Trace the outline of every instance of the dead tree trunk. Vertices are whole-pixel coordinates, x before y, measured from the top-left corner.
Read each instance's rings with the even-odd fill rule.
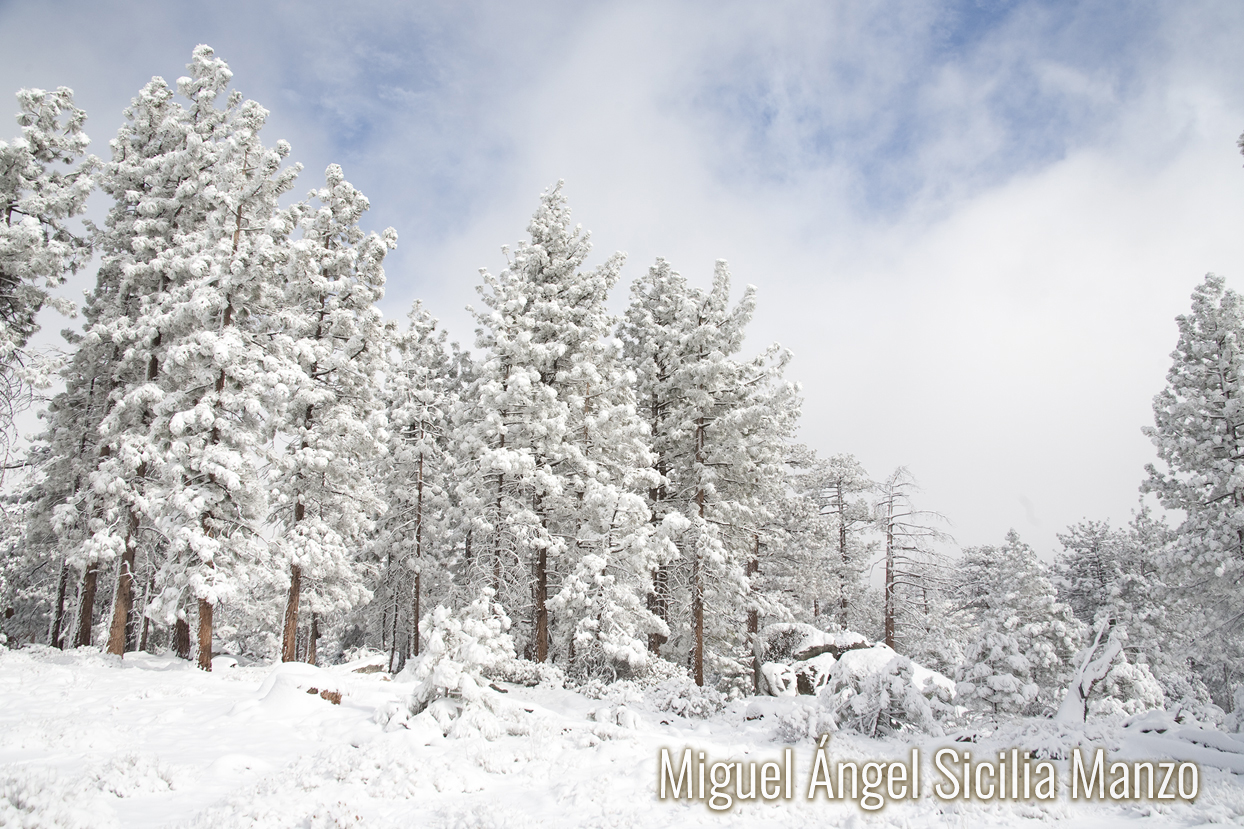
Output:
[[[892,496],[887,505],[885,576],[884,595],[884,642],[890,649],[895,649],[895,615],[896,611],[894,590],[895,586],[894,535],[894,502]]]

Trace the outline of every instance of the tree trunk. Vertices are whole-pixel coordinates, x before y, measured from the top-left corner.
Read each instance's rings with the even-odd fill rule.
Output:
[[[82,585],[78,623],[78,629],[75,641],[75,647],[91,646],[92,632],[92,619],[97,587],[98,565],[92,562],[87,568]]]
[[[886,561],[884,595],[884,642],[890,649],[895,649],[895,599],[894,595],[895,577],[893,538],[893,518],[894,504],[892,496],[888,506],[888,515],[886,529]]]
[[[139,649],[148,653],[150,626],[151,621],[144,610]],[[151,594],[154,592],[155,582],[155,577],[153,573],[150,579],[144,599],[144,608],[149,607]]]
[[[202,670],[210,672],[212,668],[213,605],[205,600],[200,598],[198,605],[199,610],[198,653],[197,666]]]
[[[306,663],[313,665],[317,665],[317,644],[319,636],[318,617],[318,613],[312,612],[308,641]]]
[[[398,587],[395,583],[392,592],[392,600],[393,611],[391,629],[390,646],[389,669],[391,673],[397,670],[396,666],[398,657],[398,643],[397,636],[399,624],[400,608],[400,597]]]
[[[62,639],[62,628],[64,617],[64,608],[70,570],[67,559],[63,559],[60,570],[57,595],[49,635],[49,645],[62,650],[64,646]]]
[[[420,643],[421,637],[420,622],[421,574],[417,572],[415,576],[413,604],[412,652],[414,656],[420,656]]]
[[[134,601],[134,574],[136,537],[139,525],[139,513],[130,508],[124,550],[118,570],[118,578],[109,638],[106,652],[122,657],[126,649],[127,630]]]
[[[699,531],[701,535],[696,541],[696,548],[693,560],[692,585],[692,612],[694,632],[694,644],[693,669],[696,685],[702,687],[704,683],[703,661],[704,651],[704,590],[703,567],[703,534],[706,530],[704,521],[706,492],[702,484],[697,490],[695,497],[700,524]],[[696,423],[696,463],[701,466],[705,461],[705,418],[699,417]]]
[[[281,662],[296,662],[296,641],[301,584],[301,567],[296,564],[291,564],[291,579],[285,611]]]
[[[535,662],[546,662],[548,655],[549,637],[547,599],[547,548],[542,547],[537,557],[535,592],[535,619],[534,632]]]
[[[180,613],[175,623],[174,637],[175,641],[175,649],[178,657],[188,661],[191,659],[191,640],[188,622],[184,616],[184,613]]]
[[[759,535],[754,533],[754,548],[752,556],[747,563],[746,572],[751,590],[755,594],[754,580],[759,574]],[[754,605],[748,610],[747,625],[747,630],[753,641],[759,630],[758,621],[758,610]]]
[[[840,557],[842,565],[842,569],[840,573],[840,595],[839,624],[844,630],[847,628],[848,612],[847,578],[848,570],[848,555],[845,507],[842,490],[843,483],[839,482],[836,492],[836,503],[839,520],[838,536]]]
[[[701,559],[701,551],[698,544],[692,562],[692,611],[694,635],[693,672],[696,686],[704,686],[703,658],[704,652],[704,622],[703,581]]]
[[[652,590],[648,595],[647,604],[648,610],[655,616],[668,624],[668,587],[669,569],[668,565],[663,564],[657,566],[653,573],[653,583]],[[667,636],[654,632],[648,635],[648,649],[654,655],[659,657],[661,646],[668,640]]]
[[[415,573],[413,593],[413,602],[412,649],[415,656],[419,656],[420,648],[420,614],[422,555],[422,536],[424,488],[424,458],[421,452],[419,459],[416,502],[415,553],[418,568]],[[421,439],[423,436],[421,425]]]

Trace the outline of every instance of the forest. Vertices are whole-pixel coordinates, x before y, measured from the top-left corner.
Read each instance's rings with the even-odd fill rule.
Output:
[[[501,273],[480,272],[474,348],[461,349],[419,301],[403,323],[383,318],[384,262],[398,235],[359,228],[370,203],[334,164],[300,201],[301,171],[287,142],[260,139],[268,111],[230,88],[232,71],[203,45],[174,86],[156,76],[134,96],[105,161],[86,154],[85,116],[68,89],[19,91],[19,136],[0,146],[0,385],[7,464],[0,560],[2,646],[173,654],[211,672],[214,661],[334,665],[381,653],[383,671],[422,682],[398,721],[453,699],[462,718],[491,681],[601,689],[615,683],[661,684],[682,711],[715,710],[740,696],[822,694],[809,734],[840,728],[874,736],[914,729],[932,734],[979,717],[1129,715],[1162,708],[1236,731],[1244,714],[1244,593],[1244,306],[1220,276],[1207,276],[1178,322],[1171,367],[1146,431],[1157,451],[1139,486],[1149,500],[1125,527],[1087,519],[1058,535],[1063,549],[1051,565],[1013,531],[995,544],[958,550],[905,467],[875,477],[847,452],[823,458],[799,442],[800,386],[785,375],[791,355],[777,343],[754,351],[746,336],[759,291],[735,291],[724,260],[702,287],[660,258],[630,285],[624,313],[609,311],[624,256],[588,268],[591,235],[574,223],[561,182],[547,188]],[[44,307],[80,315],[57,355],[31,346]],[[870,671],[833,670],[854,650],[883,656]],[[95,283],[75,310],[62,289],[89,270]],[[109,202],[102,225],[81,218],[96,190]],[[24,410],[39,409],[39,434],[18,437]]]

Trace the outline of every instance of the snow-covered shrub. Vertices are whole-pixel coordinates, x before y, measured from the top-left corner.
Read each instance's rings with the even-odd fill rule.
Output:
[[[1099,715],[1133,715],[1147,710],[1164,707],[1165,697],[1161,685],[1146,664],[1129,662],[1123,654],[1094,689],[1089,699],[1089,713]]]
[[[486,667],[482,672],[485,677],[494,681],[504,682],[531,687],[541,687],[559,689],[565,687],[567,679],[564,670],[549,663],[541,663],[515,657],[500,660]]]
[[[883,644],[871,648],[846,652],[836,663],[828,682],[819,695],[822,707],[828,711],[837,727],[870,736],[884,736],[903,731],[916,730],[936,735],[942,734],[941,720],[953,712],[951,682],[944,677],[920,666],[907,657],[899,656]]]
[[[832,711],[820,705],[814,700],[805,696],[801,699],[790,700],[790,705],[773,713],[776,724],[775,738],[780,742],[795,743],[805,739],[816,741],[823,733],[836,731],[838,727]]]
[[[675,670],[669,671],[670,675],[656,681],[646,687],[645,695],[651,705],[658,710],[668,711],[682,717],[693,718],[706,718],[720,711],[726,703],[726,696],[714,688],[697,686],[684,667],[674,666]]]
[[[997,713],[1022,713],[1037,699],[1040,689],[1032,679],[1032,665],[1022,652],[1019,638],[1004,629],[987,631],[970,647],[968,657],[960,673],[956,691],[960,702]]]
[[[1237,683],[1233,688],[1233,702],[1232,711],[1223,719],[1223,729],[1232,732],[1244,732],[1244,684]]]
[[[429,718],[447,735],[455,737],[479,735],[492,740],[504,733],[524,730],[519,722],[518,709],[489,687],[484,675],[486,670],[514,659],[514,645],[508,633],[510,621],[499,604],[493,602],[491,592],[486,593],[456,615],[440,605],[431,614],[424,627],[430,630],[419,658],[402,671],[398,678],[416,683],[404,715]],[[403,720],[403,712],[385,711],[377,714],[390,727]]]

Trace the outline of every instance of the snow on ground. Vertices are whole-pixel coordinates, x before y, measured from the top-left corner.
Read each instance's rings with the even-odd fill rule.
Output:
[[[708,720],[684,719],[656,708],[633,688],[606,692],[600,700],[562,689],[506,685],[507,698],[530,712],[527,735],[451,740],[426,727],[383,729],[373,713],[409,695],[413,686],[391,681],[381,672],[357,673],[361,663],[322,669],[304,665],[244,666],[222,657],[209,675],[176,658],[130,653],[123,661],[86,648],[71,652],[29,647],[19,651],[0,650],[0,826],[27,827],[385,827],[604,827],[1027,826],[1038,820],[1070,827],[1186,827],[1212,823],[1244,823],[1243,778],[1203,764],[1201,795],[1193,804],[1069,802],[1064,791],[1057,803],[946,803],[929,796],[866,813],[852,802],[803,801],[815,746],[809,739],[795,744],[796,800],[738,805],[727,812],[712,812],[702,803],[657,799],[658,750],[692,747],[714,759],[780,760],[794,711],[813,703],[809,697],[740,701]],[[1017,744],[1034,745],[1042,739],[1092,740],[1113,752],[1149,757],[1180,741],[1178,729],[1163,733],[1103,724],[1060,736],[1039,722],[1028,721],[977,734],[972,750],[982,757]],[[832,759],[890,760],[907,758],[911,745],[897,740],[872,741],[837,733],[829,742]],[[954,745],[952,736],[917,741],[927,759],[938,746]],[[1237,743],[1197,738],[1202,750],[1233,750]],[[339,706],[320,695],[324,691],[341,693]]]

